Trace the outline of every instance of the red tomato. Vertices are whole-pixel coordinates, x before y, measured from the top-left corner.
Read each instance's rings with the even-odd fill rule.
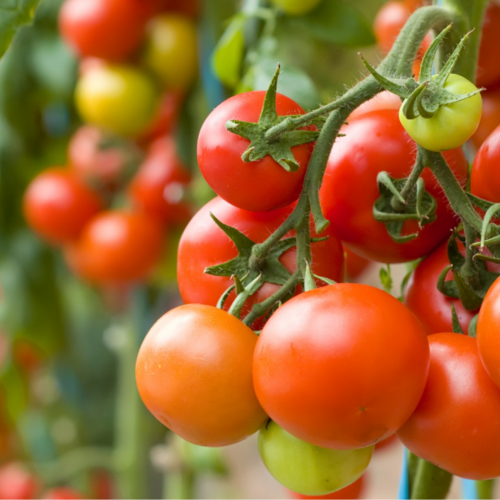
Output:
[[[481,121],[477,130],[470,140],[478,150],[481,146],[497,127],[500,126],[500,89],[498,90],[482,92],[482,101],[483,105]]]
[[[59,25],[61,34],[64,39],[80,57],[91,56],[111,60],[122,60],[131,54],[139,45],[143,37],[146,20],[143,7],[135,0],[65,0],[59,13]]]
[[[65,257],[71,269],[82,278],[92,282],[105,284],[110,283],[126,283],[145,279],[160,258],[163,244],[163,231],[159,223],[145,214],[121,211],[106,211],[91,220],[84,229],[76,244],[66,249]]]
[[[500,391],[493,383],[481,364],[475,339],[464,335],[451,333],[441,333],[429,336],[430,352],[430,367],[426,387],[420,402],[412,416],[398,432],[399,438],[410,451],[420,457],[459,477],[478,480],[490,479],[500,475],[500,456],[498,452],[500,445]]]
[[[362,476],[348,486],[337,491],[326,495],[310,496],[297,493],[291,490],[287,490],[291,498],[296,499],[357,499],[362,498],[362,493],[365,487],[366,479],[364,473]]]
[[[476,79],[476,83],[478,87],[483,87],[490,88],[495,84],[500,82],[500,63],[498,59],[498,48],[500,44],[500,6],[494,1],[490,1],[486,11],[482,29],[481,41]]]
[[[390,237],[384,224],[373,219],[373,206],[379,195],[376,179],[379,172],[386,171],[394,178],[406,178],[410,173],[416,158],[415,144],[402,127],[396,110],[377,110],[365,114],[349,122],[342,130],[347,136],[338,139],[331,152],[320,193],[321,204],[325,217],[329,219],[335,232],[343,242],[361,256],[380,262],[391,263],[410,261],[428,254],[450,235],[450,230],[458,224],[457,216],[452,212],[440,186],[429,169],[425,169],[422,175],[427,190],[437,201],[437,220],[419,229],[415,221],[406,221],[403,234],[418,232],[418,237],[403,244],[396,243]],[[468,171],[468,163],[462,151],[457,149],[444,152],[444,156],[461,184],[465,187]]]
[[[387,449],[388,448],[392,448],[392,446],[396,444],[399,440],[398,439],[397,434],[393,434],[393,435],[375,444],[375,452],[379,452]]]
[[[199,167],[206,181],[219,196],[238,208],[256,212],[269,211],[281,208],[297,200],[300,194],[306,170],[313,148],[313,143],[292,147],[292,152],[300,167],[294,174],[286,171],[268,155],[260,161],[244,163],[240,157],[250,145],[249,141],[226,130],[226,122],[231,119],[250,122],[258,122],[265,96],[265,91],[254,91],[237,95],[225,101],[214,110],[205,121],[200,132],[197,151]],[[279,116],[305,114],[304,110],[292,100],[282,94],[277,94],[276,109]]]
[[[35,232],[48,241],[55,244],[67,243],[74,240],[78,237],[86,223],[103,208],[102,200],[69,170],[64,168],[51,168],[44,171],[33,179],[24,194],[23,205],[24,215],[28,224]]]
[[[155,141],[149,148],[146,158],[131,182],[128,189],[129,195],[136,206],[150,215],[167,224],[180,225],[186,224],[191,217],[192,213],[190,205],[182,199],[187,185],[191,180],[191,174],[178,156],[174,139],[170,137],[164,137]]]
[[[186,228],[180,241],[178,253],[178,282],[181,295],[185,303],[200,303],[208,305],[216,305],[221,295],[235,282],[228,277],[218,277],[203,273],[206,268],[229,260],[237,256],[237,249],[231,240],[215,223],[210,217],[210,213],[214,214],[220,221],[237,229],[256,243],[262,242],[281,225],[291,212],[294,207],[288,207],[270,212],[249,212],[235,207],[217,197],[204,206],[193,218]],[[312,243],[312,269],[315,274],[337,281],[343,281],[343,258],[342,245],[329,228],[322,236],[329,236],[328,240]],[[242,313],[244,317],[254,304],[263,301],[278,289],[278,285],[266,283],[248,300]],[[292,273],[296,268],[296,249],[293,248],[281,255],[280,262]],[[234,292],[226,300],[226,310],[234,300]],[[319,286],[325,283],[318,281]]]
[[[112,477],[110,473],[104,470],[96,470],[91,473],[91,487],[93,494],[93,498],[101,500],[110,500],[116,498],[115,490]]]
[[[10,462],[0,468],[0,499],[9,499],[13,500],[22,499],[31,499],[36,498],[36,494],[38,487],[38,481],[35,475],[26,468],[22,463],[16,462]]]
[[[287,302],[272,315],[259,336],[254,356],[254,385],[259,401],[272,420],[296,437],[317,446],[338,449],[354,449],[371,445],[388,437],[401,427],[413,412],[423,392],[429,364],[429,349],[425,330],[417,318],[394,297],[376,288],[359,284],[337,284],[303,293]]]
[[[25,339],[15,339],[12,344],[11,350],[13,359],[18,366],[29,375],[33,374],[42,364],[44,360],[44,354],[35,344]]]
[[[199,13],[200,7],[199,0],[136,0],[150,17],[152,17],[162,12],[177,12],[192,17],[196,17]]]
[[[388,91],[383,91],[371,99],[365,102],[353,111],[349,117],[348,121],[354,119],[371,111],[379,110],[384,109],[394,109],[399,111],[402,103],[401,99],[396,95]]]
[[[252,383],[252,357],[257,337],[250,329],[233,316],[217,308],[204,305],[186,305],[175,308],[160,318],[147,335],[139,351],[136,367],[136,379],[139,392],[144,403],[157,419],[185,440],[203,446],[224,446],[241,441],[255,432],[266,422],[267,417],[257,401]]]
[[[500,202],[500,176],[498,172],[498,166],[500,159],[500,125],[493,132],[483,144],[478,152],[472,167],[471,176],[471,190],[472,194],[495,203]]]
[[[47,491],[44,494],[41,498],[49,500],[49,499],[58,500],[77,500],[87,498],[79,492],[71,488],[67,487],[58,487]]]
[[[358,278],[371,266],[372,262],[369,260],[359,256],[348,248],[346,247],[344,250],[344,255],[346,267],[346,275],[349,280],[352,281],[356,280]]]

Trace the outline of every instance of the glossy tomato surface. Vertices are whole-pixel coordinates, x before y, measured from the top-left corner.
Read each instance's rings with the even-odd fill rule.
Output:
[[[203,446],[224,446],[241,441],[255,432],[265,424],[267,417],[256,399],[252,381],[252,358],[257,338],[253,332],[238,319],[217,308],[203,305],[185,305],[172,310],[159,319],[146,336],[138,355],[136,367],[136,379],[139,392],[144,403],[157,419],[185,440]]]
[[[160,259],[163,245],[164,236],[161,224],[154,219],[144,214],[140,213],[121,211],[106,211],[93,218],[85,227],[77,242],[66,250],[66,259],[71,269],[82,278],[95,283],[128,283],[145,279]]]
[[[44,171],[34,178],[26,190],[23,200],[23,207],[24,215],[28,224],[35,232],[48,241],[55,244],[67,243],[74,240],[78,237],[86,223],[103,208],[103,203],[97,194],[76,177],[68,168],[52,168]]]
[[[251,143],[242,137],[226,130],[226,121],[233,119],[250,122],[258,122],[265,96],[265,91],[252,91],[231,97],[215,108],[205,121],[200,132],[197,151],[199,167],[206,181],[219,196],[238,208],[258,212],[274,210],[285,206],[297,200],[300,194],[306,170],[313,148],[311,143],[293,147],[292,151],[296,160],[300,166],[296,172],[288,172],[268,155],[261,160],[247,163],[242,161],[241,156]],[[277,94],[276,109],[279,116],[304,114],[304,111],[296,102],[281,94]]]
[[[403,444],[414,454],[459,477],[478,480],[489,479],[500,475],[500,456],[498,452],[500,444],[500,392],[484,369],[478,354],[476,339],[459,334],[449,333],[442,333],[429,336],[430,352],[430,366],[428,380],[421,400],[415,411],[398,433]]]
[[[362,498],[363,491],[365,487],[366,479],[366,474],[364,474],[351,484],[335,492],[329,494],[323,495],[305,495],[294,492],[289,490],[290,497],[294,499],[357,499]]]
[[[474,161],[471,173],[471,193],[479,197],[495,203],[500,202],[500,177],[498,167],[500,160],[500,125],[493,132],[483,144],[479,150],[477,155]]]
[[[498,48],[500,45],[500,6],[494,1],[490,1],[486,10],[482,30],[481,41],[476,79],[476,83],[478,87],[485,87],[488,89],[500,82],[500,65],[498,59]]]
[[[17,462],[10,462],[0,467],[0,499],[4,499],[19,500],[36,498],[39,482],[35,475],[27,469],[28,468],[21,463]]]
[[[399,301],[381,290],[362,284],[337,284],[303,293],[287,302],[274,313],[260,334],[254,357],[254,381],[257,397],[270,417],[291,434],[305,441],[325,448],[352,449],[369,446],[390,436],[406,421],[416,407],[423,391],[428,370],[429,352],[426,331],[418,319]]]
[[[233,242],[216,224],[210,216],[210,212],[223,223],[234,227],[256,243],[262,242],[284,222],[293,209],[291,206],[271,212],[249,212],[235,207],[217,197],[204,206],[193,218],[186,228],[180,241],[178,253],[178,282],[181,295],[185,303],[200,303],[208,305],[216,305],[222,294],[235,283],[228,277],[221,277],[205,274],[204,270],[208,267],[223,263],[236,257],[238,252]],[[312,269],[315,274],[337,281],[343,281],[343,253],[341,243],[328,228],[321,236],[329,236],[326,241],[312,242]],[[254,303],[262,301],[278,289],[278,285],[266,283],[247,302],[242,314],[245,315]],[[296,268],[296,249],[293,248],[281,255],[280,262],[292,273]],[[234,299],[234,294],[230,294],[225,306],[227,309]],[[325,284],[318,281],[318,285]]]
[[[260,455],[266,467],[273,477],[284,486],[296,492],[308,495],[323,495],[337,491],[351,484],[361,476],[369,465],[373,452],[374,446],[353,450],[336,450],[318,447],[303,441],[291,435],[274,422],[270,420],[259,432],[258,444]]]
[[[388,233],[384,224],[375,220],[373,216],[373,206],[379,195],[377,176],[379,172],[385,171],[395,178],[404,178],[409,175],[416,159],[416,147],[400,123],[397,110],[386,109],[371,111],[349,122],[341,131],[347,135],[337,140],[331,152],[320,193],[320,199],[323,213],[330,221],[336,234],[349,247],[363,257],[381,262],[392,263],[410,261],[428,254],[450,235],[450,230],[457,225],[458,219],[451,210],[437,181],[429,169],[425,168],[422,175],[427,191],[437,200],[437,220],[419,229],[415,221],[407,221],[404,227],[404,234],[418,233],[417,238],[402,244],[394,242]],[[468,163],[462,151],[458,149],[445,153],[445,157],[461,185],[465,187],[468,171]]]

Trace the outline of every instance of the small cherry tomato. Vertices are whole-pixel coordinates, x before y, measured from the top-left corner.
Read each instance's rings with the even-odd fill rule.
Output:
[[[175,141],[170,136],[156,140],[149,148],[147,156],[129,185],[128,193],[135,205],[142,210],[166,224],[175,225],[183,225],[188,222],[192,214],[191,207],[183,198],[186,187],[191,179],[190,173],[177,154]]]
[[[367,101],[362,104],[352,112],[347,121],[349,121],[367,113],[376,110],[391,109],[399,110],[401,106],[402,102],[400,98],[396,95],[388,91],[383,91],[371,99]]]
[[[388,437],[404,424],[416,407],[424,389],[429,363],[429,350],[425,329],[417,318],[394,297],[378,289],[365,285],[343,283],[320,288],[300,294],[284,304],[271,316],[260,334],[254,354],[254,385],[258,399],[272,420],[298,438],[321,447],[349,450],[369,446]]]
[[[26,466],[19,462],[11,462],[4,465],[0,469],[0,499],[9,499],[13,500],[34,499],[38,490],[39,482],[35,474],[28,470]]]
[[[496,203],[500,202],[500,177],[498,167],[500,160],[500,125],[493,132],[483,144],[479,150],[474,161],[471,173],[471,191],[474,195],[492,202]]]
[[[287,15],[296,16],[300,16],[305,14],[312,10],[319,4],[321,0],[271,0],[271,2],[282,9]]]
[[[477,74],[476,77],[476,83],[478,87],[483,87],[490,88],[500,81],[500,65],[498,62],[498,49],[500,42],[500,5],[494,1],[490,1],[487,7],[482,27],[481,42],[479,53]]]
[[[500,456],[498,452],[500,445],[500,392],[483,368],[478,353],[476,339],[459,334],[449,333],[429,335],[430,353],[430,366],[428,378],[422,398],[415,411],[398,433],[399,438],[410,451],[420,457],[459,477],[478,480],[490,479],[500,475]]]
[[[357,499],[362,498],[362,495],[364,488],[366,480],[366,474],[364,474],[355,481],[349,485],[335,492],[329,494],[323,495],[305,495],[301,494],[288,490],[291,498],[296,499],[345,499]]]
[[[155,83],[146,73],[132,66],[122,65],[103,65],[88,69],[79,79],[75,92],[75,99],[77,108],[82,118],[87,122],[125,136],[134,136],[143,132],[151,121],[156,112],[159,96]]]
[[[67,243],[74,240],[78,237],[86,223],[103,208],[102,202],[96,193],[95,193],[76,177],[68,168],[51,168],[42,172],[32,180],[24,195],[23,202],[24,215],[28,224],[35,232],[48,241],[55,244]]]
[[[72,488],[66,487],[58,487],[47,491],[43,494],[41,498],[45,500],[77,500],[87,498],[77,491]]]
[[[273,477],[284,486],[296,492],[307,495],[325,495],[341,489],[356,481],[364,473],[370,462],[374,450],[373,446],[351,450],[338,450],[319,447],[301,440],[288,433],[273,421],[269,421],[259,432],[258,443],[260,455],[266,467]]]
[[[64,39],[80,57],[91,56],[111,60],[122,60],[131,54],[139,45],[143,37],[146,20],[143,13],[143,9],[136,0],[65,0],[61,8],[59,16],[59,23],[61,34]]]
[[[483,107],[481,120],[477,129],[471,140],[475,147],[479,149],[486,140],[500,124],[500,90],[496,90],[492,91],[487,91],[482,93]]]
[[[244,162],[241,157],[251,142],[226,130],[226,122],[231,119],[236,119],[249,122],[258,122],[265,96],[265,91],[253,91],[234,96],[226,100],[213,111],[204,122],[199,135],[197,152],[199,167],[206,181],[219,196],[238,208],[256,212],[269,211],[284,207],[297,200],[300,194],[306,170],[313,148],[311,143],[293,147],[292,152],[300,167],[296,172],[288,172],[268,155],[260,161]],[[282,94],[277,94],[276,109],[279,116],[305,114],[304,110],[292,100]]]
[[[85,226],[77,242],[66,249],[65,256],[70,268],[78,275],[84,279],[96,283],[106,284],[110,283],[117,284],[144,280],[161,257],[164,235],[161,225],[155,220],[141,213],[118,211],[106,211],[96,216]]]
[[[146,43],[143,56],[145,65],[157,75],[167,89],[172,90],[185,90],[189,88],[196,77],[198,64],[196,37],[196,29],[192,20],[179,14],[168,13],[160,15],[151,20],[147,29]]]
[[[266,422],[267,417],[257,401],[252,382],[252,357],[257,337],[253,331],[236,318],[217,308],[203,305],[184,305],[171,310],[158,320],[147,335],[139,351],[136,367],[136,379],[139,392],[144,403],[151,413],[162,423],[185,440],[198,445],[219,447],[239,442],[257,431]]]
[[[416,158],[416,148],[399,121],[396,109],[383,109],[369,112],[350,121],[342,130],[346,137],[340,137],[332,149],[320,192],[320,201],[324,215],[331,223],[335,232],[344,244],[363,257],[380,262],[391,263],[410,261],[427,255],[450,235],[450,230],[458,224],[456,216],[451,210],[443,192],[431,171],[425,168],[422,175],[426,189],[437,201],[436,221],[419,228],[415,221],[406,221],[402,234],[418,233],[417,237],[408,242],[400,244],[393,241],[383,223],[375,220],[373,216],[373,205],[380,196],[376,176],[382,171],[387,171],[393,178],[404,178],[409,176]],[[468,173],[468,163],[461,149],[445,152],[445,157],[461,185],[465,186]]]

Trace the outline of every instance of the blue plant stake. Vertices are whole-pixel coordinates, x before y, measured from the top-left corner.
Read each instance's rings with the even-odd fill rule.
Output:
[[[402,467],[399,486],[398,495],[398,499],[402,500],[406,500],[410,498],[409,486],[408,467],[408,454],[407,449],[403,446],[403,456]]]

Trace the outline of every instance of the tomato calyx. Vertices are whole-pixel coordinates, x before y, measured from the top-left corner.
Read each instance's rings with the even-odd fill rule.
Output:
[[[241,157],[244,162],[251,162],[260,160],[269,155],[283,168],[289,172],[295,172],[300,168],[291,150],[292,147],[315,141],[320,133],[313,130],[291,130],[281,133],[277,136],[268,135],[269,130],[285,121],[295,119],[297,115],[279,116],[276,111],[276,99],[277,85],[280,69],[279,65],[267,91],[260,117],[257,123],[241,121],[233,119],[226,122],[226,129],[230,132],[249,140],[250,144]]]

